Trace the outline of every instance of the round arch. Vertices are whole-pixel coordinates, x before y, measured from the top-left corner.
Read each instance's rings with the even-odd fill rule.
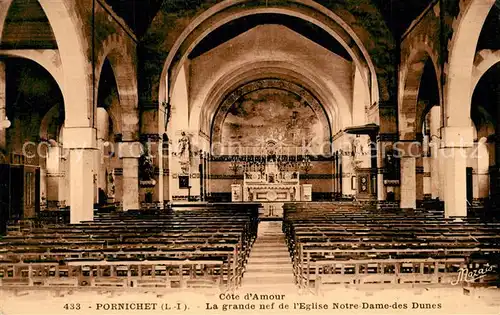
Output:
[[[323,106],[327,117],[331,125],[331,131],[335,132],[340,130],[344,127],[350,125],[352,116],[350,108],[347,101],[336,86],[328,86],[321,80],[304,68],[282,61],[261,61],[259,62],[250,62],[238,68],[228,72],[222,77],[211,85],[205,97],[201,103],[202,107],[193,108],[193,111],[190,116],[190,125],[192,128],[199,127],[204,133],[210,134],[211,123],[219,107],[227,93],[253,81],[271,78],[279,78],[303,87],[315,96]]]
[[[210,136],[211,140],[211,143],[220,143],[221,141],[222,126],[230,108],[242,97],[252,92],[269,88],[282,90],[290,92],[300,97],[301,101],[309,105],[314,112],[315,112],[323,127],[323,134],[329,141],[331,133],[331,125],[324,108],[314,96],[309,91],[298,85],[281,79],[262,79],[247,83],[228,94],[218,108],[212,123]]]
[[[32,61],[36,63],[45,69],[53,78],[56,82],[63,95],[64,95],[64,74],[61,68],[59,68],[60,62],[59,54],[55,51],[44,51],[42,54],[32,50],[0,50],[0,56],[12,57],[16,58],[20,58]]]
[[[369,56],[367,51],[353,30],[338,16],[331,11],[315,2],[309,1],[288,0],[294,4],[287,7],[255,7],[249,8],[241,6],[246,0],[238,1],[223,1],[203,13],[190,24],[179,37],[170,51],[163,68],[160,80],[159,97],[160,102],[166,99],[173,89],[171,82],[175,82],[183,63],[189,54],[210,32],[223,25],[239,18],[250,15],[268,13],[281,14],[299,18],[316,25],[324,30],[337,40],[348,52],[352,57],[356,65],[361,69],[369,69],[367,78],[363,73],[363,80],[367,88],[371,87],[371,103],[378,103],[379,89],[374,65]]]
[[[426,109],[422,105],[418,104],[418,100],[419,92],[426,63],[430,61],[434,71],[433,75],[436,76],[436,81],[438,85],[437,89],[439,94],[442,94],[437,75],[437,60],[432,58],[433,54],[429,47],[424,45],[424,47],[410,54],[401,72],[399,88],[399,131],[401,140],[415,140],[419,129],[425,116]]]
[[[3,0],[1,1],[0,2],[0,43],[2,40],[3,32],[5,24],[6,19],[8,14],[9,9],[13,1],[14,0]]]
[[[117,128],[117,132],[122,134],[124,140],[137,140],[139,128],[138,94],[137,71],[130,53],[122,48],[127,46],[122,43],[122,39],[116,35],[111,35],[103,42],[103,50],[97,55],[99,56],[96,65],[96,86],[99,87],[102,72],[106,59],[110,63],[116,83],[118,92],[118,96],[120,104],[120,111],[121,119],[114,113],[108,113],[112,116]],[[97,100],[98,88],[95,96]]]
[[[91,80],[89,75],[90,71],[90,66],[86,59],[84,45],[85,40],[80,27],[81,23],[78,19],[78,15],[70,5],[67,1],[38,0],[48,19],[57,42],[64,74],[64,99],[66,116],[65,127],[88,127],[92,126],[92,97]]]
[[[479,82],[484,75],[495,65],[500,62],[500,50],[495,50],[486,49],[488,50],[483,50],[479,52],[476,56],[476,60],[474,64],[474,69],[473,73],[471,93],[473,94],[476,87]]]
[[[91,126],[91,98],[92,92],[90,88],[89,67],[84,54],[84,38],[77,15],[67,2],[48,0],[38,0],[38,1],[49,21],[58,45],[58,50],[63,70],[62,75],[55,75],[42,64],[56,79],[63,92],[66,116],[66,124],[70,127],[87,127]],[[8,12],[13,0],[5,0],[0,3],[0,38],[2,35]],[[37,58],[27,58],[39,63],[41,60]]]
[[[59,115],[60,113],[60,109],[58,105],[54,105],[53,107],[49,109],[42,119],[40,125],[39,137],[42,139],[51,140],[51,139],[61,143],[60,135],[60,131],[63,127],[64,121],[58,122],[58,127],[54,130],[50,130],[51,124],[53,124],[55,119],[60,119]]]
[[[445,105],[444,110],[444,126],[470,126],[470,110],[472,95],[472,90],[464,87],[471,86],[471,79],[478,41],[483,26],[490,11],[496,0],[465,0],[461,2],[461,11],[454,23],[453,27],[455,31],[451,40],[448,46],[449,56],[447,67],[447,78],[444,90]],[[459,103],[462,108],[456,108]]]

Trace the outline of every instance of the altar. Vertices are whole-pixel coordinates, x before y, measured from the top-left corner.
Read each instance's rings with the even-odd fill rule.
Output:
[[[280,218],[284,215],[282,207],[284,202],[303,201],[311,201],[312,184],[300,184],[300,179],[299,172],[295,171],[280,170],[275,162],[268,162],[263,170],[253,171],[244,171],[243,185],[237,184],[232,184],[232,201],[262,202],[263,206],[263,217],[273,217]]]

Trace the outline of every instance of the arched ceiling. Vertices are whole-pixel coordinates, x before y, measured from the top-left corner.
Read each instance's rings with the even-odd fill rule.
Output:
[[[477,47],[478,51],[485,49],[497,50],[500,49],[500,28],[498,27],[500,23],[500,3],[498,0],[491,9],[483,27],[479,39]]]
[[[189,58],[195,58],[251,29],[257,26],[265,24],[273,24],[285,26],[299,34],[300,34],[325,48],[351,62],[352,58],[342,45],[321,28],[305,20],[294,17],[277,14],[254,14],[256,15],[245,16],[225,24],[212,32],[198,44],[196,48],[190,53]]]
[[[498,63],[490,68],[479,81],[473,93],[471,111],[471,116],[473,120],[478,126],[490,122],[497,126],[500,115],[500,109],[498,104],[500,103],[500,63]]]
[[[180,6],[188,8],[199,5],[200,0],[187,0],[183,1],[171,0],[105,0],[129,25],[137,34],[139,37],[145,33],[154,17],[162,5],[172,8],[175,11]],[[396,38],[400,37],[412,22],[433,0],[417,0],[413,1],[405,0],[372,0],[383,15],[384,19]],[[317,2],[322,3],[322,1]]]
[[[6,91],[7,116],[12,118],[21,116],[26,117],[26,119],[37,114],[42,118],[53,106],[58,106],[59,111],[60,123],[64,120],[64,103],[62,93],[53,77],[42,67],[36,63],[30,60],[18,58],[8,58],[6,61],[6,75],[9,80],[7,80]]]
[[[39,0],[14,0],[8,11],[5,26],[1,35],[0,49],[57,49],[57,45],[56,40],[48,19],[38,1]]]

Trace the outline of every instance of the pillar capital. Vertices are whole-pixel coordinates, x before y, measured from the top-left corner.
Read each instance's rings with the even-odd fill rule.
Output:
[[[139,159],[140,157],[144,152],[145,148],[143,144],[141,142],[137,141],[132,141],[128,142],[120,142],[118,145],[118,157],[122,159]]]
[[[474,131],[472,126],[463,126],[461,127],[444,127],[441,129],[442,141],[442,146],[445,148],[468,148],[473,146],[474,142]]]
[[[95,128],[87,127],[64,127],[63,132],[63,137],[64,141],[63,145],[65,149],[97,149],[97,134]]]
[[[415,139],[416,140],[411,140],[399,141],[394,145],[394,149],[399,156],[402,157],[414,158],[419,157],[422,155],[422,142],[419,141]]]

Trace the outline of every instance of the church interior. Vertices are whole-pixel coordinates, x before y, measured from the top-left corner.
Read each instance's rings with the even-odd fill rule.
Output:
[[[81,287],[231,290],[288,286],[316,294],[334,286],[422,286],[499,287],[500,275],[500,4],[494,0],[162,0],[1,0],[0,13],[0,288]],[[483,271],[473,278],[467,271]]]

